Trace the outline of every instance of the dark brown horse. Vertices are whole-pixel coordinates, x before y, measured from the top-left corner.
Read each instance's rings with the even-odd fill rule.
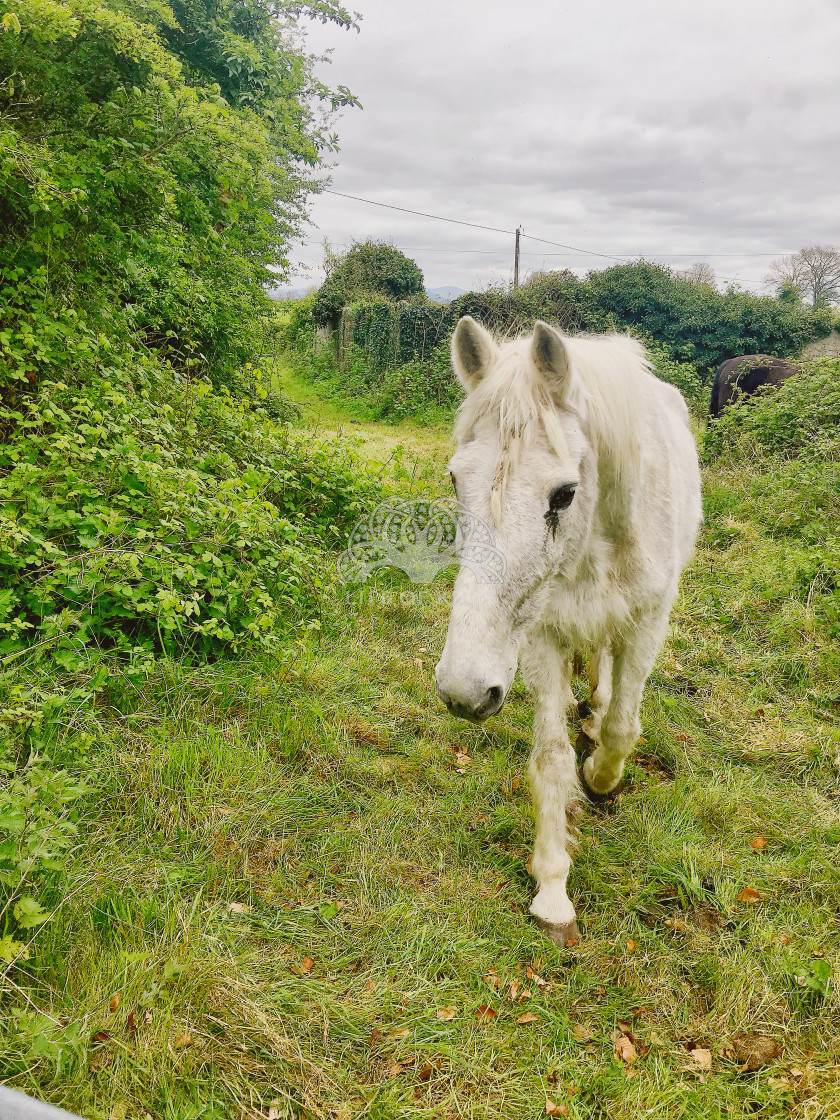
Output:
[[[764,385],[777,385],[794,374],[801,372],[798,367],[780,358],[764,355],[744,355],[726,360],[716,368],[710,404],[710,413],[713,418],[719,416],[725,407],[737,397],[750,395]]]

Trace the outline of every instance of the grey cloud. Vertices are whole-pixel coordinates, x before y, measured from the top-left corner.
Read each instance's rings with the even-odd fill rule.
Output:
[[[342,148],[332,175],[335,190],[511,230],[520,222],[531,233],[619,256],[641,253],[679,265],[691,262],[668,256],[683,251],[711,261],[720,275],[761,281],[770,254],[836,238],[836,185],[840,165],[840,91],[836,76],[840,31],[839,11],[821,0],[685,0],[677,6],[660,0],[592,0],[586,5],[560,5],[554,0],[521,0],[516,9],[501,0],[426,0],[422,8],[400,0],[362,0],[365,18],[360,36],[316,27],[310,36],[314,48],[336,47],[326,79],[345,82],[359,95],[366,109],[347,113],[339,125]],[[337,245],[364,236],[390,237],[398,245],[426,247],[414,253],[430,284],[454,283],[464,287],[509,275],[513,240],[323,195],[312,204],[313,228],[299,254],[314,267],[320,257],[316,241],[326,233]],[[560,251],[525,241],[524,267],[602,266],[596,257],[546,256]],[[430,250],[484,249],[482,257]]]

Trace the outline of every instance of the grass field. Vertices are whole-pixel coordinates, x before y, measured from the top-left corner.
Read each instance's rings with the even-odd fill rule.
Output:
[[[320,634],[275,659],[236,660],[196,669],[162,664],[139,693],[127,687],[68,722],[66,748],[90,785],[68,893],[25,964],[7,978],[2,1015],[3,1081],[96,1120],[189,1120],[243,1117],[379,1120],[562,1116],[588,1120],[766,1117],[834,1118],[840,1115],[840,784],[840,690],[837,639],[824,625],[806,548],[781,514],[801,504],[787,464],[775,476],[748,464],[706,472],[707,518],[667,642],[645,694],[642,743],[625,792],[604,810],[582,807],[570,890],[583,928],[580,944],[562,951],[541,938],[526,918],[532,884],[526,870],[532,826],[524,780],[532,711],[519,681],[501,716],[478,729],[450,719],[434,695],[433,668],[444,639],[451,580],[420,586],[388,581],[366,598],[324,597]],[[303,408],[302,426],[352,430],[364,453],[385,462],[389,487],[424,494],[441,488],[448,438],[445,430],[357,423],[288,377],[284,386]]]

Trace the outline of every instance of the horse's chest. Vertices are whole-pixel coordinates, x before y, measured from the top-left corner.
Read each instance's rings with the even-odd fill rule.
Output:
[[[563,645],[572,648],[584,648],[602,644],[607,637],[620,629],[629,617],[629,608],[625,595],[617,583],[602,578],[579,581],[572,585],[556,589],[549,602],[543,620],[559,632]]]

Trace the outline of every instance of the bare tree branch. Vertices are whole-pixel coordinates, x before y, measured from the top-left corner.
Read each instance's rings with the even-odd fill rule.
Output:
[[[833,246],[815,245],[776,259],[771,264],[765,280],[779,291],[784,288],[794,288],[803,299],[808,299],[815,307],[840,302],[840,250]]]

